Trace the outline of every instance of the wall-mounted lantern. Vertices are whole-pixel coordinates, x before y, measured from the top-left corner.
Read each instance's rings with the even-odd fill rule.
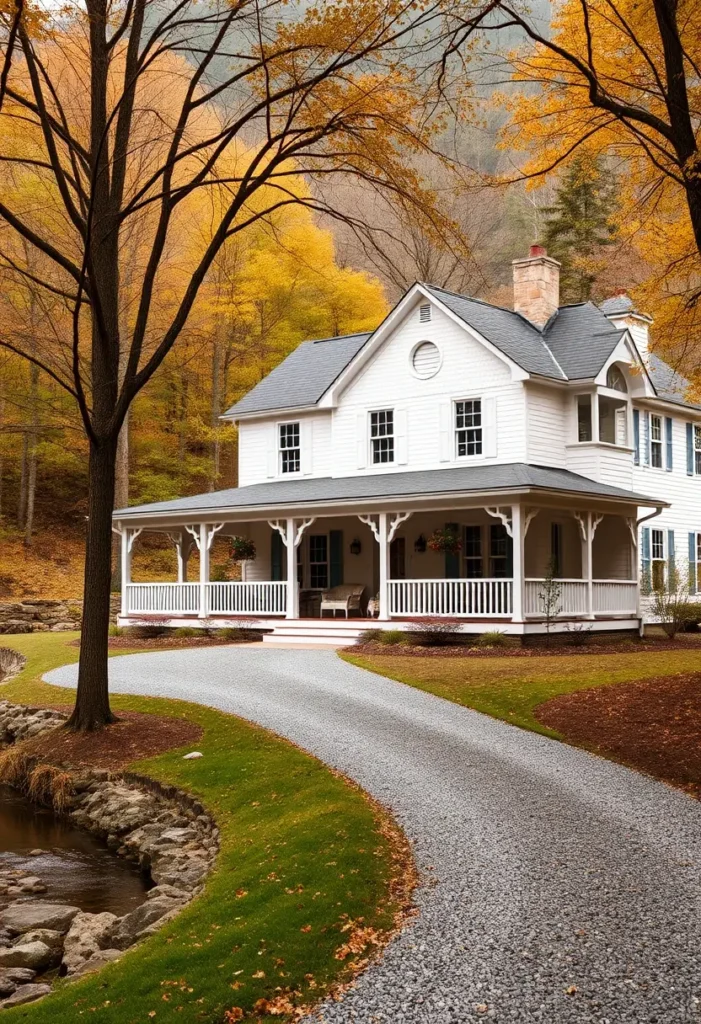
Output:
[[[414,544],[414,551],[421,554],[425,553],[427,548],[427,542],[425,537],[422,533],[416,540]]]
[[[350,550],[351,554],[355,555],[359,555],[361,553],[362,547],[360,539],[356,538],[350,543]]]

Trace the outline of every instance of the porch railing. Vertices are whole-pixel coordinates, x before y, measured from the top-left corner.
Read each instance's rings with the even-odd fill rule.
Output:
[[[206,584],[205,592],[206,600],[205,615],[284,615],[286,611],[286,586],[284,582],[267,581],[263,582],[215,582]],[[128,615],[145,614],[196,616],[200,613],[200,583],[132,583],[126,585],[126,607]]]
[[[389,580],[390,616],[406,616],[477,617],[511,617],[513,608],[513,581],[509,579],[484,578],[480,579],[453,579]]]
[[[637,610],[637,597],[638,587],[636,581],[624,580],[594,580],[592,591],[593,615],[619,614],[635,615]],[[578,579],[557,579],[560,589],[557,603],[559,608],[558,615],[563,617],[588,614],[588,584],[586,580]],[[524,610],[526,615],[542,617],[544,613],[542,595],[545,579],[526,579],[525,584],[525,605]]]

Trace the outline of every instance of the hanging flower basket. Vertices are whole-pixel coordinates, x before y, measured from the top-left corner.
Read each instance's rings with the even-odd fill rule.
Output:
[[[232,560],[236,562],[251,561],[256,558],[256,550],[254,542],[248,538],[239,536],[235,536],[231,538],[230,549],[230,556]]]
[[[463,549],[458,530],[446,528],[436,530],[428,539],[427,544],[430,550],[441,553],[457,554]]]

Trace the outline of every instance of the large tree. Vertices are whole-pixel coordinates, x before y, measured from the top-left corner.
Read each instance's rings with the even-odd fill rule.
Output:
[[[118,439],[130,405],[173,349],[226,241],[287,206],[300,204],[338,217],[332,203],[313,184],[348,175],[402,198],[437,231],[453,229],[440,221],[430,193],[406,155],[432,151],[434,132],[441,128],[439,100],[448,93],[452,104],[461,103],[460,83],[449,82],[449,65],[437,59],[455,26],[450,3],[438,0],[418,6],[408,0],[346,0],[294,6],[278,0],[217,0],[207,5],[190,0],[88,0],[67,16],[65,9],[50,9],[35,20],[18,6],[6,8],[0,95],[0,164],[10,188],[0,190],[0,254],[19,277],[62,301],[70,328],[69,336],[53,338],[35,352],[0,335],[0,344],[38,366],[76,401],[89,445],[89,489],[83,620],[77,700],[69,725],[78,729],[96,729],[111,720],[107,674],[111,531]],[[213,196],[211,226],[194,260],[189,249],[186,273],[178,257],[189,225],[189,205],[198,194]],[[123,254],[137,222],[138,245],[128,268],[133,307],[124,313]],[[28,246],[42,265],[37,273],[21,259],[20,244]],[[300,193],[290,183],[302,173],[312,187]],[[166,279],[168,302],[155,300]]]

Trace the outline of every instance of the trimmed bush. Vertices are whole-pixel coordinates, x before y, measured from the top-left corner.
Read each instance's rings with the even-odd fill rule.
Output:
[[[260,641],[262,636],[262,631],[247,627],[226,627],[220,629],[208,631],[210,635],[236,643],[255,642]]]
[[[508,645],[508,639],[505,633],[497,630],[487,631],[481,634],[476,641],[478,646],[489,648],[504,647]]]
[[[108,634],[111,637],[118,637],[124,635],[125,631],[124,627],[119,626],[115,624],[111,624],[109,627]]]
[[[410,633],[410,642],[415,645],[428,647],[437,646],[443,646],[464,643],[464,638],[461,632],[462,620],[458,618],[427,616],[415,619],[407,625]]]
[[[373,627],[365,630],[358,636],[358,644],[367,644],[381,642],[382,635],[384,631],[378,627]]]
[[[380,635],[376,638],[381,644],[391,646],[405,644],[407,641],[407,635],[403,630],[397,629],[388,629],[386,630],[378,630]]]
[[[178,627],[172,630],[172,636],[177,637],[194,637],[203,635],[202,630],[188,626],[181,626],[183,627]]]

